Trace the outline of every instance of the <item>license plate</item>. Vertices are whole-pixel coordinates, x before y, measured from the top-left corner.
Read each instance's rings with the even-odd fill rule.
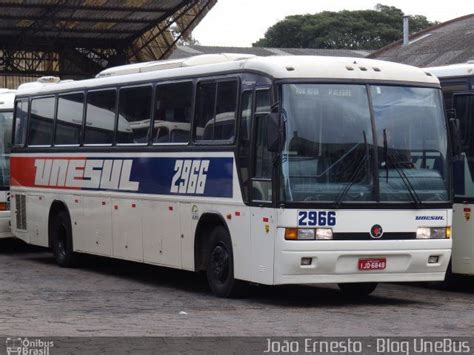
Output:
[[[365,258],[363,259],[359,259],[358,264],[358,268],[363,271],[368,270],[382,270],[386,269],[386,258]]]

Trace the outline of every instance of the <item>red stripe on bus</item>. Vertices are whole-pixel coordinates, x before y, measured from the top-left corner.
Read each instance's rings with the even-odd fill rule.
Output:
[[[60,189],[71,190],[80,190],[80,187],[58,186],[53,186],[35,185],[35,177],[36,173],[35,160],[39,159],[60,160],[86,160],[86,157],[76,157],[72,158],[64,157],[18,157],[12,156],[10,160],[10,165],[11,179],[10,184],[11,186],[30,187],[39,187]]]
[[[34,167],[35,158],[27,157],[11,157],[10,161],[11,175],[11,180],[10,182],[11,186],[18,186],[33,187],[35,178],[35,165]]]

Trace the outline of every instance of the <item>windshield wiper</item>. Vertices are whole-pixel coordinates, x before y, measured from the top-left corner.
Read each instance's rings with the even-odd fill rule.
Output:
[[[338,197],[335,203],[334,204],[334,209],[335,209],[339,208],[344,198],[347,194],[355,182],[356,178],[358,177],[360,172],[362,169],[363,164],[368,157],[369,155],[369,149],[367,140],[366,133],[367,132],[363,131],[363,136],[365,147],[365,153],[362,157],[357,163],[357,166],[350,178],[348,183]]]
[[[383,131],[384,156],[386,171],[386,179],[388,183],[389,169],[388,164],[390,162],[400,176],[401,179],[405,185],[408,191],[410,196],[415,203],[418,208],[421,203],[421,201],[409,179],[403,170],[398,167],[398,161],[395,161],[393,156],[388,153],[387,132],[385,128]]]

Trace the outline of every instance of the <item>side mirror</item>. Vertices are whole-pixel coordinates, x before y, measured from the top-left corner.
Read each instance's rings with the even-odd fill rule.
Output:
[[[281,118],[281,114],[277,113],[271,113],[263,117],[265,121],[266,125],[266,132],[267,148],[270,152],[277,153],[283,149],[283,145],[285,141],[285,128],[283,122]]]
[[[461,132],[460,131],[460,120],[455,118],[450,118],[449,121],[449,125],[450,137],[452,146],[452,150],[454,157],[458,157],[462,152]]]

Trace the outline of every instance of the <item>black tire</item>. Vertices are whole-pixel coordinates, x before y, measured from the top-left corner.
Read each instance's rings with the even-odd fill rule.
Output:
[[[206,274],[209,286],[213,294],[219,297],[228,298],[233,298],[245,296],[248,284],[234,278],[234,267],[232,246],[231,239],[226,229],[222,225],[214,228],[210,236],[209,243],[209,252],[207,260]]]
[[[441,288],[445,290],[455,290],[459,288],[461,281],[460,283],[461,278],[458,274],[453,274],[452,269],[452,262],[450,261],[446,272],[444,281],[441,282]]]
[[[76,265],[77,257],[73,251],[72,230],[69,214],[65,211],[61,211],[57,213],[52,222],[50,233],[51,233],[51,244],[56,262],[62,267],[72,267]]]
[[[370,295],[377,287],[378,283],[342,283],[338,285],[344,296],[354,299],[361,299],[366,297]]]

